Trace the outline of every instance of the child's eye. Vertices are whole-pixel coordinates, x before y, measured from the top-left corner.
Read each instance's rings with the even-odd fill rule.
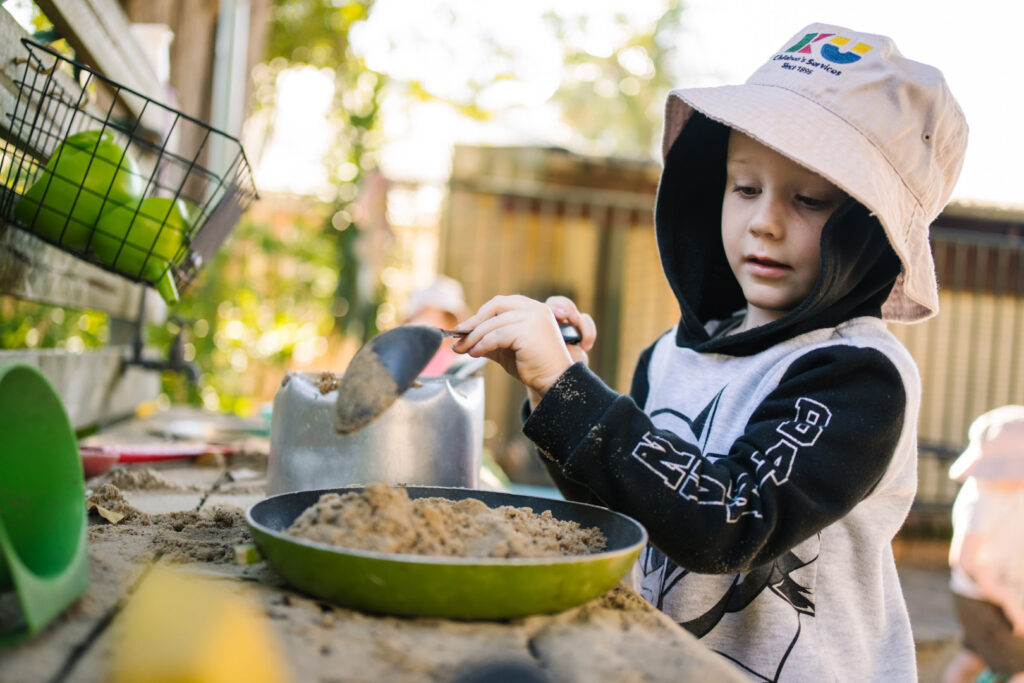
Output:
[[[825,207],[830,203],[826,200],[818,199],[804,195],[797,195],[796,200],[808,208],[815,209]]]
[[[759,194],[759,189],[751,186],[735,185],[732,191],[745,197],[753,197]]]

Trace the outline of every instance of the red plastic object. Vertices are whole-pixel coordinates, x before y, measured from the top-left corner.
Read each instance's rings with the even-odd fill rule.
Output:
[[[116,464],[119,458],[117,453],[96,452],[86,451],[83,446],[80,450],[84,473],[85,478],[95,477],[108,471]]]
[[[127,463],[156,462],[166,460],[194,458],[204,454],[220,454],[229,455],[237,452],[238,448],[234,445],[203,443],[145,443],[141,444],[111,444],[88,446],[79,446],[84,461],[88,457],[114,457],[114,462]]]

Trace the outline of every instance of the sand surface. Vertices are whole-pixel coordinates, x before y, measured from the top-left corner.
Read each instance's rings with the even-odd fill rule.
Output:
[[[352,433],[380,414],[394,402],[400,391],[392,374],[382,363],[373,348],[372,344],[367,343],[362,346],[353,357],[344,375],[339,379],[337,388],[338,394],[334,424],[339,433]],[[318,382],[322,392],[326,381],[323,374]]]
[[[378,482],[369,484],[360,492],[323,494],[317,503],[305,510],[286,532],[297,537],[343,547],[389,553],[454,557],[533,558],[591,554],[605,550],[606,540],[597,527],[583,528],[576,522],[555,519],[547,509],[538,515],[526,507],[503,506],[492,508],[474,498],[456,501],[435,497],[411,499],[404,488]]]

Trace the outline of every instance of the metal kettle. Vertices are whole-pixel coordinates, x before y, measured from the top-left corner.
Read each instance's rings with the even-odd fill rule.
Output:
[[[379,481],[395,484],[428,485],[474,488],[478,487],[483,447],[484,381],[480,376],[445,375],[437,377],[421,377],[375,420],[352,434],[338,434],[332,425],[338,389],[326,390],[321,373],[288,372],[274,397],[271,422],[268,470],[268,495],[303,490],[358,485]]]

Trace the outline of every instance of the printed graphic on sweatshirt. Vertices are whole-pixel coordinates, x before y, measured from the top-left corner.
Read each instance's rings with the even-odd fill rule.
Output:
[[[734,478],[716,477],[714,472],[705,472],[704,463],[716,461],[726,456],[704,452],[722,394],[721,390],[696,417],[691,419],[672,409],[654,410],[651,419],[663,415],[677,422],[668,429],[682,438],[672,440],[651,432],[646,432],[630,454],[645,465],[659,478],[661,483],[685,499],[701,505],[721,507],[727,522],[734,523],[745,515],[762,516],[758,502],[761,487],[784,485],[788,480],[800,450],[814,445],[831,419],[831,412],[824,404],[803,396],[795,402],[793,419],[782,423],[777,427],[778,441],[763,452],[755,452],[750,459],[756,467],[750,475],[745,471]]]
[[[809,587],[816,568],[818,536],[747,573],[728,575],[705,575],[683,569],[653,546],[647,546],[640,558],[643,596],[659,609],[684,618],[678,623],[757,680],[778,681],[799,640],[803,620],[815,616],[815,607]],[[833,418],[831,410],[819,401],[804,396],[794,401],[791,419],[780,422],[773,431],[776,437],[769,447],[748,456],[754,467],[732,478],[712,472],[705,466],[727,456],[708,451],[725,388],[721,389],[693,419],[674,409],[655,409],[650,414],[659,427],[673,434],[672,439],[647,431],[633,449],[632,456],[648,467],[657,483],[700,505],[720,507],[727,523],[734,523],[746,515],[761,518],[759,498],[766,487],[782,487],[788,482],[802,452],[817,443]],[[777,615],[772,632],[760,635],[757,647],[718,634],[731,632],[729,622],[738,614],[756,602],[761,613]],[[757,651],[757,663],[743,658],[752,651]],[[731,431],[736,425],[721,426]]]
[[[787,552],[776,560],[743,574],[727,575],[701,575],[681,568],[654,547],[648,545],[640,559],[643,576],[641,592],[644,598],[663,611],[673,593],[692,603],[697,596],[707,596],[702,603],[706,610],[679,624],[757,680],[770,681],[779,680],[801,634],[803,619],[814,617],[814,604],[802,574],[813,574],[816,555],[802,560],[797,549]],[[759,638],[758,664],[743,660],[748,645],[730,638],[716,639],[714,631],[724,619],[744,610],[756,601],[770,601],[778,606],[771,612],[778,615],[773,631]]]

